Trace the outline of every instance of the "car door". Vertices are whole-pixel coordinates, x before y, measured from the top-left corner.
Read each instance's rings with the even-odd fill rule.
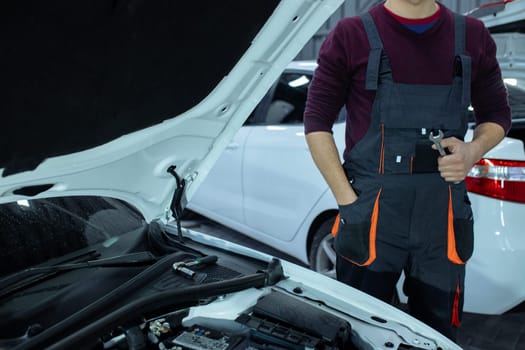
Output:
[[[311,72],[300,72],[286,71],[281,76],[273,91],[265,112],[265,116],[259,125],[251,126],[252,132],[246,141],[242,174],[243,184],[245,223],[251,230],[261,233],[262,237],[269,235],[284,241],[291,241],[306,215],[321,195],[326,189],[326,184],[314,164],[306,144],[302,119],[308,86],[311,79]]]
[[[251,131],[250,127],[241,127],[212,168],[188,205],[189,209],[194,210],[214,220],[225,223],[230,222],[241,223],[244,221],[242,204],[243,199],[242,190],[242,181],[241,176],[243,151],[247,138]]]

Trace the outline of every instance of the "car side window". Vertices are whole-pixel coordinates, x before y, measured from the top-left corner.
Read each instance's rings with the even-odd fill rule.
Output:
[[[302,123],[307,94],[307,89],[311,81],[312,76],[310,75],[299,73],[287,73],[282,74],[276,86],[274,96],[268,108],[266,116],[266,124],[291,124]]]
[[[246,121],[245,125],[268,125],[291,124],[302,124],[307,95],[308,88],[312,79],[312,75],[308,73],[296,72],[286,72],[281,75],[279,79],[272,87],[263,98]],[[345,120],[346,113],[344,107],[338,117],[337,122],[341,122]]]
[[[302,123],[307,94],[307,89],[312,78],[311,74],[299,73],[283,73],[278,80],[266,94],[247,120],[246,125],[270,125],[287,124]]]

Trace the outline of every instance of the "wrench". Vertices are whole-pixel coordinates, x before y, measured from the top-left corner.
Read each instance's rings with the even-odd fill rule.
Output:
[[[433,142],[436,146],[441,156],[445,156],[447,154],[446,153],[442,146],[440,141],[443,139],[444,135],[445,134],[441,131],[443,130],[438,130],[438,134],[436,136],[432,130],[429,134],[429,140]],[[454,184],[458,184],[461,182],[459,181],[455,181]]]
[[[445,156],[447,154],[446,153],[442,146],[440,141],[443,139],[444,135],[442,131],[443,130],[438,130],[437,136],[436,134],[435,136],[434,131],[430,131],[429,136],[429,140],[433,142],[436,146],[437,149],[441,156]]]

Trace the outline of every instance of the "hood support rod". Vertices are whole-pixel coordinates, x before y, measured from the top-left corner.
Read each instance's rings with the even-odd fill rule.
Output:
[[[185,184],[186,184],[185,180],[180,178],[176,171],[176,165],[172,165],[168,167],[167,172],[175,178],[176,182],[176,186],[170,206],[170,208],[175,219],[176,220],[178,237],[181,242],[183,241],[182,231],[181,227],[181,223],[182,211],[183,211],[181,203],[183,194],[185,189]]]

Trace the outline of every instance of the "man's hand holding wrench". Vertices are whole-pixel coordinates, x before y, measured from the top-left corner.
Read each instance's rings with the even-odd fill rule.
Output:
[[[441,130],[436,131],[438,132],[431,131],[429,134],[429,140],[435,143],[431,146],[441,154],[438,160],[438,168],[442,177],[448,182],[458,183],[464,180],[473,165],[478,159],[474,159],[473,154],[477,153],[472,149],[473,145],[470,143],[466,143],[454,137],[446,138]],[[445,149],[449,151],[449,155],[445,150]]]

